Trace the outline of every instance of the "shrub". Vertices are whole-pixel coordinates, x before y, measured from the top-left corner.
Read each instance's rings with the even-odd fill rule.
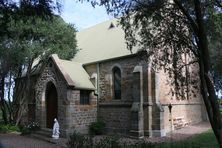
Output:
[[[121,144],[119,143],[119,139],[115,137],[106,137],[102,139],[97,143],[95,144],[94,148],[121,148]]]
[[[4,133],[11,132],[20,132],[20,130],[18,126],[11,124],[0,124],[0,132]]]
[[[7,125],[0,125],[0,132],[3,133],[7,133],[8,131]]]
[[[20,127],[21,131],[22,136],[23,135],[27,135],[31,134],[31,130],[25,126],[22,126]]]
[[[14,125],[9,125],[8,130],[9,128],[9,131],[13,132],[11,131],[20,132],[20,130],[18,126]]]
[[[74,133],[70,135],[67,143],[68,148],[92,148],[93,146],[93,142],[92,137],[80,134],[81,133],[73,132]]]
[[[89,127],[89,133],[92,135],[100,135],[104,133],[105,123],[103,121],[99,120],[96,122],[91,123],[91,125]]]
[[[133,145],[131,146],[134,148],[155,148],[155,145],[157,144],[143,141],[139,141],[141,142],[136,143]]]
[[[30,122],[27,126],[27,128],[31,131],[35,131],[40,129],[40,126],[38,122]]]
[[[26,135],[30,134],[34,131],[36,131],[40,129],[40,126],[38,122],[31,122],[27,124],[28,125],[22,126],[20,127],[22,135]]]

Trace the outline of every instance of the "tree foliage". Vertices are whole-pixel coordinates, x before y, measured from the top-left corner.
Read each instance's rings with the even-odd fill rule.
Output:
[[[10,26],[9,31],[11,34],[11,39],[13,43],[12,44],[17,47],[15,48],[18,50],[23,50],[26,55],[26,57],[35,58],[36,58],[41,55],[48,55],[52,53],[58,53],[60,57],[64,59],[68,59],[72,58],[75,54],[77,50],[75,35],[76,31],[72,25],[69,25],[64,22],[59,16],[55,16],[49,21],[43,20],[42,18],[38,18],[26,20],[12,20],[12,22],[10,22]]]
[[[174,87],[173,91],[178,95],[183,95],[184,86],[189,84],[193,86],[197,86],[200,85],[200,89],[208,114],[208,116],[214,132],[221,147],[222,147],[222,125],[216,93],[216,86],[219,87],[218,78],[221,77],[220,68],[221,62],[221,58],[210,59],[213,57],[218,56],[218,53],[221,53],[221,38],[219,38],[221,34],[221,22],[219,21],[222,15],[222,0],[138,0],[103,0],[99,1],[95,0],[89,0],[94,5],[102,5],[106,7],[108,13],[113,14],[118,17],[120,17],[120,23],[125,32],[125,37],[127,41],[127,45],[130,50],[135,46],[139,47],[141,51],[146,51],[148,57],[155,68],[165,68],[171,77],[172,83]],[[192,67],[190,68],[199,67],[197,72],[199,78],[195,75],[192,76],[187,69],[187,65]],[[186,72],[181,72],[184,67]],[[184,57],[188,55],[189,59]],[[186,92],[189,91],[187,86]],[[213,80],[217,81],[215,84]],[[213,52],[212,56],[209,55]],[[212,63],[213,60],[214,66]]]
[[[14,100],[19,98],[20,102],[20,108],[16,112],[22,116],[23,112],[23,107],[24,101],[29,95],[29,89],[31,84],[30,77],[32,70],[33,66],[33,62],[37,59],[43,63],[47,59],[49,55],[53,53],[57,53],[61,59],[72,59],[76,52],[77,52],[76,39],[75,40],[76,31],[73,25],[66,24],[61,17],[54,15],[53,12],[59,5],[50,0],[28,0],[14,1],[4,0],[0,2],[0,70],[1,85],[0,87],[1,97],[0,95],[1,102],[0,106],[3,112],[4,120],[6,122],[8,122],[7,115],[7,111],[6,106],[9,106],[5,98],[4,89],[6,85],[5,83],[6,77],[10,74],[13,79],[20,76],[26,72],[25,74],[27,78],[25,82],[25,88],[21,91],[19,96],[15,96]]]
[[[19,121],[21,116],[26,112],[27,108],[25,109],[24,104],[27,100],[27,97],[31,96],[31,94],[25,92],[30,92],[29,89],[33,83],[29,79],[32,71],[36,68],[32,68],[35,61],[34,60],[38,58],[40,62],[34,67],[38,68],[39,64],[44,65],[49,55],[53,53],[57,53],[61,59],[70,59],[74,56],[77,51],[75,35],[76,32],[73,26],[66,24],[59,16],[53,16],[50,21],[46,21],[41,18],[37,18],[33,20],[32,19],[27,21],[22,21],[18,23],[18,21],[15,22],[16,28],[12,28],[12,32],[17,32],[17,36],[20,43],[18,49],[22,49],[26,51],[26,56],[25,63],[21,64],[26,68],[26,74],[27,80],[25,86],[26,86],[23,92],[15,95],[16,103],[19,99],[20,108],[21,110],[16,111],[17,124]],[[19,28],[22,31],[18,31]],[[18,76],[22,74],[21,72]],[[26,101],[21,101],[25,99]]]
[[[214,82],[217,92],[221,91],[222,85],[222,48],[222,15],[219,13],[213,13],[209,18],[207,21],[207,32],[208,36],[210,53],[212,62],[213,73],[214,77]]]

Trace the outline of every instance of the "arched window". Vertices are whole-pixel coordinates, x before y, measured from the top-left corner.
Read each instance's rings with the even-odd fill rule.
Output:
[[[121,72],[119,68],[118,67],[114,67],[113,70],[113,77],[114,91],[114,99],[121,99]]]

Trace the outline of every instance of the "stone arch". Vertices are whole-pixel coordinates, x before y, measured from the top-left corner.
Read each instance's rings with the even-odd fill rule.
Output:
[[[57,86],[56,80],[52,77],[48,77],[48,78],[42,81],[40,80],[38,83],[37,87],[40,86],[38,90],[37,103],[37,107],[36,111],[37,117],[36,119],[39,123],[40,121],[40,126],[44,128],[52,128],[49,126],[47,126],[47,95],[47,87],[49,87],[49,85],[53,86],[56,91],[56,97],[57,103],[56,101],[57,107],[57,111],[58,111],[58,105],[59,99],[61,96],[60,91]],[[57,112],[57,116],[58,116],[58,112]]]
[[[110,72],[113,72],[113,69],[116,67],[120,69],[121,73],[123,73],[123,69],[120,64],[116,63],[117,64],[112,65],[110,69]]]
[[[70,104],[69,103],[69,101],[67,98],[67,84],[63,77],[58,70],[54,64],[53,62],[51,66],[48,64],[45,66],[37,80],[37,84],[35,85],[36,95],[36,107],[35,111],[36,115],[35,121],[39,122],[40,126],[40,127],[45,128],[47,127],[47,122],[46,97],[47,85],[48,83],[52,83],[55,87],[57,92],[58,112],[58,122],[61,123],[61,129],[61,130],[66,128],[68,126],[64,124],[62,124],[63,121],[64,123],[67,119],[67,109],[66,105]]]

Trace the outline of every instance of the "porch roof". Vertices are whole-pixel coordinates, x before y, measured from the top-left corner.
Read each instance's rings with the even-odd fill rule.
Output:
[[[80,63],[72,61],[58,59],[60,58],[56,55],[58,54],[54,54],[50,56],[54,62],[61,73],[64,77],[68,85],[75,88],[76,89],[82,89],[91,90],[95,90],[95,88],[91,81],[89,76],[85,70]]]

